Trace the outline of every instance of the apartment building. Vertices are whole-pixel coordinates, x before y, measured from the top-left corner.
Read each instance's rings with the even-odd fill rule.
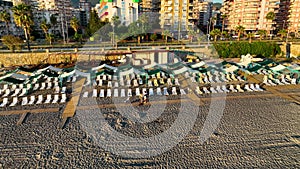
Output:
[[[11,10],[11,9],[13,6],[13,2],[9,1],[0,0],[0,10],[1,12],[4,11],[8,12],[10,15],[10,23],[8,24],[9,26],[9,30],[7,30],[5,22],[0,21],[0,37],[1,37],[8,34],[7,33],[19,36],[24,34],[22,29],[16,26],[13,20],[13,14]]]
[[[194,15],[193,17],[196,18],[198,18],[198,20],[197,24],[200,26],[206,26],[208,24],[210,17],[211,19],[212,13],[212,4],[214,4],[210,1],[204,1],[202,2],[194,2],[194,9],[193,7],[194,13],[193,11]]]
[[[140,12],[144,13],[145,12],[159,12],[160,10],[160,0],[140,0]]]
[[[187,33],[189,29],[193,29],[195,24],[199,19],[199,12],[198,15],[195,9],[199,7],[195,3],[200,1],[192,0],[161,0],[160,22],[161,28],[165,30],[169,30],[173,35],[174,36],[180,38]]]
[[[248,1],[242,0],[225,0],[223,6],[221,10],[224,15],[225,13],[228,17],[225,23],[227,31],[228,30],[235,30],[235,28],[239,25],[244,26],[246,31],[254,31],[262,29],[265,30],[274,30],[276,26],[276,21],[280,18],[282,14],[280,12],[279,14],[280,2],[279,0],[246,0]],[[269,12],[274,12],[276,17],[273,21],[266,19],[266,17]]]
[[[290,4],[290,9],[288,13],[289,14],[288,16],[288,20],[286,24],[290,32],[294,32],[298,33],[300,30],[300,0],[292,0]]]
[[[138,20],[139,8],[139,0],[101,0],[100,4],[97,4],[95,8],[99,16],[102,21],[111,21],[112,17],[114,16],[118,16],[122,24],[128,25],[133,22],[137,20]]]

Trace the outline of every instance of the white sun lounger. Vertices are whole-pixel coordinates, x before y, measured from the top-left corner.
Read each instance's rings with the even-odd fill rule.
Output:
[[[226,79],[229,81],[233,81],[230,76],[230,74],[226,74]]]
[[[172,87],[172,95],[177,95],[176,87]]]
[[[2,90],[3,91],[7,89],[8,89],[8,84],[4,84]]]
[[[43,101],[43,95],[39,95],[38,98],[38,102],[37,100],[36,104],[41,104]]]
[[[110,87],[112,87],[112,82],[110,81],[109,80],[107,86]]]
[[[99,86],[103,86],[103,81],[104,80],[100,79],[98,85]]]
[[[88,91],[85,91],[82,96],[83,98],[87,98],[88,96]]]
[[[169,95],[168,90],[167,92],[167,87],[164,87],[163,90],[163,94],[165,95]]]
[[[133,82],[133,86],[136,87],[138,86],[138,83],[136,79],[134,79]]]
[[[41,83],[41,85],[40,90],[44,90],[46,87],[46,83],[45,82]]]
[[[29,105],[30,105],[34,104],[35,100],[35,96],[33,95],[34,96],[30,96],[30,100],[28,104]]]
[[[46,101],[43,103],[47,104],[50,103],[52,98],[51,94],[48,94],[46,98]]]
[[[242,87],[238,84],[236,87],[236,88],[238,91],[239,92],[244,92],[244,90],[240,88]]]
[[[5,89],[5,92],[3,96],[1,97],[6,97],[11,93],[10,89]]]
[[[100,89],[100,93],[99,97],[103,98],[104,97],[105,97],[104,91],[105,93],[104,89]]]
[[[217,86],[216,87],[216,91],[219,93],[223,93],[224,92],[219,85]]]
[[[2,107],[6,106],[8,102],[8,98],[4,98],[1,104],[0,103],[0,107]]]
[[[119,97],[118,89],[114,89],[113,97]]]
[[[37,90],[39,87],[39,83],[35,83],[33,90]]]
[[[254,90],[251,90],[248,84],[245,84],[244,89],[249,92],[252,92]]]
[[[167,80],[167,84],[170,86],[174,85],[172,83],[172,82],[171,78],[168,78]]]
[[[14,83],[11,88],[11,91],[14,91],[17,87]]]
[[[126,80],[126,86],[129,87],[131,86],[131,80],[129,79],[130,80]]]
[[[59,95],[57,93],[55,96],[54,94],[54,98],[52,102],[53,103],[57,103],[59,99]]]
[[[126,89],[121,89],[120,93],[120,97],[126,97],[125,90]]]
[[[76,82],[77,78],[76,74],[75,76],[74,74],[72,78],[72,83]]]
[[[291,79],[291,84],[296,85],[297,82],[295,81],[297,81],[296,78],[292,78],[294,79]]]
[[[52,82],[48,82],[47,84],[47,88],[45,89],[51,89],[52,87]]]
[[[229,88],[230,91],[235,92],[239,92],[233,87],[235,86],[231,84]]]
[[[93,89],[92,97],[97,97],[97,89]]]
[[[9,106],[11,107],[16,105],[18,102],[18,98],[17,97],[13,97],[13,101],[12,102]]]
[[[206,88],[208,87],[203,87],[203,90],[205,94],[209,94],[211,92]]]
[[[157,91],[157,95],[162,95],[161,88],[160,87],[156,89]]]
[[[238,79],[237,79],[235,74],[231,74],[231,79],[234,81],[238,81]]]
[[[65,92],[63,95],[62,93],[62,97],[60,103],[65,103],[67,99]]]
[[[59,93],[60,92],[60,88],[61,87],[57,86],[54,88],[55,92],[55,93]]]
[[[22,88],[22,90],[19,96],[23,96],[27,93],[27,89],[26,88]]]
[[[225,92],[227,93],[230,92],[227,88],[226,85],[222,85],[221,89]]]
[[[66,91],[66,86],[64,86],[63,88],[62,86],[61,93],[65,93]]]
[[[279,85],[283,85],[285,84],[281,83],[279,79],[275,79],[274,81]]]
[[[149,96],[155,95],[154,94],[153,88],[149,88]]]
[[[135,92],[136,96],[139,96],[140,94],[140,89],[138,88],[137,87]]]
[[[291,79],[290,75],[286,75],[286,79],[289,81],[292,81],[292,77]]]
[[[182,95],[186,95],[186,93],[184,89],[180,89],[180,94]]]
[[[27,90],[30,90],[32,88],[32,84],[27,84],[26,86]]]
[[[276,84],[270,79],[268,79],[268,84],[270,84],[272,86],[276,86],[278,84]]]
[[[211,94],[212,93],[217,93],[217,91],[213,88],[215,87],[210,87]]]
[[[107,97],[111,97],[112,96],[112,92],[111,89],[107,89]]]
[[[204,82],[206,83],[210,83],[210,81],[209,81],[207,76],[204,76]]]
[[[281,78],[281,82],[286,85],[290,84],[291,83],[287,82],[284,75],[282,75]]]
[[[260,91],[255,88],[254,84],[250,84],[249,87],[252,91]]]
[[[128,89],[127,94],[128,97],[132,97],[132,89]]]
[[[255,89],[259,91],[264,91],[260,86],[259,84],[255,84]]]
[[[245,81],[239,76],[237,76],[237,79],[240,81]]]
[[[14,92],[11,96],[13,97],[18,95],[20,91],[19,87],[18,89],[17,87]]]
[[[148,80],[148,87],[153,87],[152,82],[151,80]]]
[[[180,84],[178,78],[175,78],[175,85],[180,86]]]

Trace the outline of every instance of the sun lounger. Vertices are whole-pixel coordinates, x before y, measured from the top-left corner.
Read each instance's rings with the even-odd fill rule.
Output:
[[[148,80],[148,87],[153,87],[152,82],[151,80]]]
[[[208,87],[203,87],[203,90],[205,94],[209,94],[211,92],[206,88]]]
[[[8,89],[8,84],[4,84],[2,90],[2,91],[6,91],[4,90]]]
[[[92,97],[97,97],[98,93],[97,95],[97,89],[93,89]]]
[[[234,85],[230,85],[229,90],[233,92],[238,92],[234,87]]]
[[[13,97],[18,95],[20,91],[20,89],[18,88],[16,88],[15,91],[11,96]]]
[[[47,104],[51,102],[52,98],[52,97],[49,93],[46,98],[46,101],[43,103]]]
[[[149,88],[149,96],[155,95],[154,94],[153,88]]]
[[[196,90],[196,93],[200,95],[204,93],[200,90],[199,86],[197,86],[195,92]]]
[[[60,88],[61,87],[57,86],[54,88],[55,92],[55,93],[59,93],[60,92]]]
[[[289,81],[292,81],[292,77],[291,79],[290,75],[286,75],[286,79]]]
[[[264,91],[260,86],[259,84],[255,84],[255,89],[259,91]]]
[[[18,102],[18,98],[17,97],[13,97],[13,101],[12,102],[9,106],[11,107],[16,105]]]
[[[216,91],[219,93],[223,93],[224,92],[219,85],[217,86],[216,87]]]
[[[104,89],[100,89],[100,93],[99,97],[103,98],[104,96]]]
[[[254,84],[250,84],[249,87],[252,91],[260,91],[255,88]]]
[[[128,97],[132,97],[132,89],[128,89],[127,94]]]
[[[19,96],[23,96],[27,93],[27,89],[26,88],[22,88],[22,90]]]
[[[112,76],[110,75],[106,76],[108,77],[108,80],[112,80]]]
[[[8,98],[4,98],[1,104],[0,103],[0,107],[3,107],[7,105],[8,103]]]
[[[143,84],[143,80],[141,78],[137,79],[139,80],[139,84],[142,85]]]
[[[180,84],[178,78],[175,78],[175,85],[180,86]]]
[[[169,95],[168,90],[167,92],[167,87],[164,87],[163,90],[163,94],[165,95]]]
[[[85,91],[82,96],[83,98],[87,98],[88,96],[88,91]]]
[[[285,84],[286,85],[290,84],[291,83],[287,82],[284,75],[282,75],[281,78],[281,83]]]
[[[128,88],[129,87],[131,86],[131,80],[129,79],[130,80],[126,80],[126,84]]]
[[[157,88],[157,95],[162,95],[161,88],[159,88],[161,87]]]
[[[100,79],[98,85],[99,86],[103,86],[103,80]]]
[[[5,89],[5,92],[3,96],[1,97],[6,97],[11,93],[10,89]]]
[[[138,83],[136,79],[134,79],[133,82],[133,86],[138,87]]]
[[[111,97],[112,96],[112,92],[111,89],[107,89],[107,97]]]
[[[30,90],[32,88],[32,84],[27,84],[26,86],[27,90]]]
[[[232,81],[231,76],[230,78],[230,74],[226,74],[226,78],[228,81]]]
[[[62,93],[62,97],[60,103],[65,103],[67,99],[65,92],[63,95]]]
[[[291,84],[296,85],[297,81],[296,83],[297,79],[296,78],[292,78],[294,79],[291,79]]]
[[[57,103],[59,99],[59,95],[57,93],[55,96],[54,94],[54,98],[52,102],[53,103]]]
[[[174,85],[172,83],[172,82],[171,78],[168,78],[167,80],[167,84],[170,86]]]
[[[204,82],[206,83],[210,83],[210,81],[209,81],[207,76],[204,76]]]
[[[72,83],[75,83],[77,79],[77,76],[74,75],[72,78]]]
[[[66,86],[64,86],[63,88],[62,86],[61,93],[66,93]]]
[[[112,87],[112,82],[110,81],[108,81],[107,87]]]
[[[237,76],[238,81],[245,81],[239,76]]]
[[[22,100],[21,105],[23,106],[28,104],[28,98],[27,97],[23,97]]]
[[[184,89],[180,89],[180,94],[182,95],[186,95],[186,93]]]
[[[125,89],[121,89],[120,93],[120,97],[126,97],[125,93]]]
[[[159,83],[163,85],[165,83],[163,78],[160,78],[159,81]]]
[[[177,95],[176,87],[172,87],[172,95]]]
[[[210,87],[211,94],[212,93],[217,93],[217,91],[213,88],[215,87]]]
[[[268,84],[270,84],[272,86],[276,86],[278,84],[276,84],[270,79],[268,79]]]
[[[33,95],[34,96],[30,96],[30,100],[28,104],[29,105],[30,105],[34,104],[35,100],[35,96]]]
[[[154,79],[153,82],[155,87],[158,87],[159,85],[157,79]]]
[[[114,89],[113,97],[119,97],[118,89]]]
[[[33,90],[38,90],[39,86],[39,83],[35,83]]]
[[[209,74],[208,79],[210,82],[211,83],[217,83],[213,80],[213,76],[211,74],[210,76]]]
[[[41,85],[40,90],[44,90],[46,87],[46,83],[42,82],[44,83],[41,83]]]
[[[19,89],[23,89],[24,85],[25,84],[19,84],[19,88],[18,86]]]
[[[135,95],[138,96],[140,95],[140,89],[138,88],[136,88]]]
[[[43,101],[43,95],[39,95],[38,98],[38,102],[37,100],[36,104],[41,104]]]
[[[14,91],[17,87],[14,83],[11,88],[11,91]]]
[[[244,92],[244,90],[240,88],[242,87],[238,84],[236,87],[237,91],[240,92]]]
[[[227,93],[230,92],[227,88],[226,85],[222,85],[221,89],[225,92]]]
[[[48,82],[47,84],[47,88],[45,89],[51,89],[52,87],[52,82]]]
[[[252,92],[254,90],[251,90],[248,84],[245,84],[244,89],[249,92]]]

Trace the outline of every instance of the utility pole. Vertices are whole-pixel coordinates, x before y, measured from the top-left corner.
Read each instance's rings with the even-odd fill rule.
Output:
[[[65,36],[64,23],[63,18],[62,14],[63,16],[62,11],[60,17],[61,15],[61,20],[62,34],[64,43],[65,45]]]

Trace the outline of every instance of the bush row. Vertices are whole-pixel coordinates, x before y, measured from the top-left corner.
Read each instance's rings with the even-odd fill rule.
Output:
[[[242,56],[240,55],[245,55],[249,53],[249,54],[254,55],[258,57],[263,57],[265,58],[274,57],[279,54],[281,54],[281,50],[278,44],[277,44],[273,42],[255,42],[251,43],[245,42],[229,42],[227,43],[215,43],[214,46],[216,50],[221,58],[238,58]]]

